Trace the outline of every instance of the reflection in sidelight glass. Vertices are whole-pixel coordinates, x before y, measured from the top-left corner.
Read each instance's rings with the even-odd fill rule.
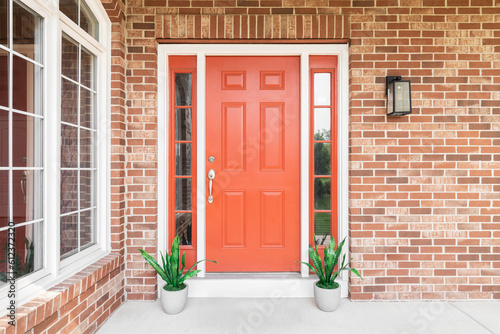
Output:
[[[183,212],[181,213],[175,213],[175,219],[176,233],[179,237],[179,241],[180,245],[192,245],[192,214]]]
[[[190,178],[176,178],[175,181],[175,210],[183,210],[187,211],[191,210],[192,182]]]
[[[191,150],[192,144],[190,143],[175,143],[175,176],[191,175],[191,162],[192,154]]]
[[[314,178],[314,210],[331,210],[331,182],[330,178]]]
[[[331,175],[331,143],[314,143],[314,175]]]
[[[331,212],[315,212],[314,217],[314,230],[315,240],[318,245],[327,245],[330,243],[331,235]]]
[[[314,73],[314,106],[326,106],[331,105],[331,73]]]
[[[175,140],[184,141],[184,140],[189,141],[193,138],[191,136],[192,122],[191,109],[184,109],[177,108],[175,111]]]
[[[175,106],[192,106],[192,77],[191,73],[175,73]]]

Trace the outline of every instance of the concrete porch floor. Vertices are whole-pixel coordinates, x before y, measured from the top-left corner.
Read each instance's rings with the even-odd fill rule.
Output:
[[[455,334],[462,333],[474,334],[491,333],[500,333],[500,302],[352,302],[344,298],[338,310],[332,313],[321,312],[316,306],[312,298],[289,298],[275,299],[253,298],[189,298],[184,311],[178,315],[170,316],[163,313],[160,302],[127,302],[118,309],[97,333],[101,334],[152,333],[252,334],[269,333],[353,333],[366,334],[381,333],[385,334],[394,333],[402,334],[417,333],[451,333]]]

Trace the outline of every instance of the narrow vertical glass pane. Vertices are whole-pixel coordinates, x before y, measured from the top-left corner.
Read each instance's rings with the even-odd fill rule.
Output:
[[[191,109],[175,109],[175,140],[184,141],[184,140],[188,141],[192,139],[191,135],[192,127],[192,120]]]
[[[90,35],[96,39],[98,39],[98,22],[92,12],[88,7],[84,0],[80,0],[80,27]]]
[[[331,143],[314,143],[314,171],[315,175],[331,175]]]
[[[39,31],[41,26],[40,23],[40,16],[32,12],[19,4],[15,1],[13,1],[13,49],[18,52],[34,60],[41,62],[41,51],[40,38],[41,32]]]
[[[81,58],[81,84],[85,86],[90,89],[94,89],[94,68],[95,56],[88,51],[82,47]]]
[[[61,186],[60,203],[60,213],[62,214],[72,212],[78,210],[78,171],[72,170],[61,170],[61,181],[60,188]]]
[[[93,168],[93,155],[94,149],[93,142],[94,132],[88,130],[80,129],[80,168]]]
[[[18,224],[42,218],[42,191],[43,187],[42,182],[42,171],[38,170],[13,170],[13,182],[12,186],[13,192],[13,221]]]
[[[331,182],[330,178],[314,178],[314,206],[315,210],[330,210],[331,206]]]
[[[4,45],[4,46],[8,47],[9,35],[8,36],[9,30],[8,31],[9,22],[9,12],[8,10],[9,6],[8,5],[9,1],[5,0],[1,0],[3,1],[0,1],[0,44]],[[2,256],[1,259],[5,259]]]
[[[314,106],[320,106],[331,105],[331,73],[314,73]]]
[[[78,0],[59,0],[59,10],[62,12],[75,23],[78,24]]]
[[[192,80],[191,73],[175,73],[175,106],[192,106]]]
[[[61,258],[68,256],[73,251],[77,250],[78,244],[78,214],[71,214],[73,215],[62,216],[60,219],[60,250]]]
[[[90,210],[86,210],[80,213],[80,245],[81,249],[85,248],[89,246],[94,243],[94,226],[93,226],[95,219],[95,208]]]
[[[316,243],[319,245],[327,245],[330,243],[331,235],[331,213],[323,212],[318,212],[314,214],[314,231]]]
[[[4,110],[0,110],[0,167],[5,167],[9,166],[9,112]]]
[[[0,228],[7,226],[10,220],[9,213],[9,172],[5,170],[0,170]],[[4,247],[0,246],[0,251]],[[2,257],[0,257],[0,260],[5,259]],[[1,246],[4,243],[0,243]]]
[[[62,75],[63,75],[73,80],[78,82],[78,45],[70,39],[63,36],[62,39],[62,46],[61,65]]]
[[[93,194],[94,186],[94,172],[87,170],[81,170],[80,173],[80,210],[86,209],[94,206]]]
[[[13,167],[42,167],[43,160],[42,158],[43,150],[42,119],[13,112],[12,115],[13,122],[12,143],[14,149],[12,153],[13,157]]]
[[[191,161],[192,157],[191,144],[189,143],[176,143],[175,146],[175,159],[176,171],[175,175],[179,176],[184,175],[191,175]]]
[[[330,108],[314,108],[314,140],[331,140],[331,113]]]
[[[177,178],[175,183],[175,210],[191,210],[192,182],[190,178],[183,178],[181,179]]]
[[[176,233],[179,237],[179,241],[180,245],[192,245],[192,213],[176,213],[175,215]]]
[[[69,125],[61,124],[61,167],[65,168],[76,168],[78,163],[78,128]]]
[[[393,82],[389,84],[387,88],[387,113],[389,114],[394,112],[393,108],[394,90],[394,82]]]
[[[4,51],[5,50],[0,50],[0,106],[9,107],[9,103],[8,99],[9,93],[9,85],[8,87],[9,79],[9,72],[8,68],[9,62],[8,52]]]
[[[66,79],[62,78],[61,81],[61,121],[71,123],[77,125],[78,123],[78,85]]]
[[[94,129],[94,108],[95,94],[88,90],[84,88],[80,88],[80,125],[84,127],[90,128]]]

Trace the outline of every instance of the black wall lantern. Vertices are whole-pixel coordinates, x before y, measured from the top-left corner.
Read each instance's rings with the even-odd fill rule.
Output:
[[[387,115],[394,116],[400,116],[412,113],[411,104],[411,84],[409,80],[401,80],[401,76],[387,76],[386,79],[387,110]]]

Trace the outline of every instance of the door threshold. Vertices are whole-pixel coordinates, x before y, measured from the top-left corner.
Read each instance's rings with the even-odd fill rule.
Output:
[[[301,274],[298,272],[213,272],[209,273],[205,273],[205,278],[212,279],[296,279],[301,278]]]
[[[318,280],[316,276],[303,277],[298,273],[208,273],[203,277],[195,277],[187,281],[189,288],[189,297],[226,298],[309,298],[313,297],[313,284]],[[347,297],[348,293],[348,283],[344,280],[337,281],[340,285],[342,297]]]

